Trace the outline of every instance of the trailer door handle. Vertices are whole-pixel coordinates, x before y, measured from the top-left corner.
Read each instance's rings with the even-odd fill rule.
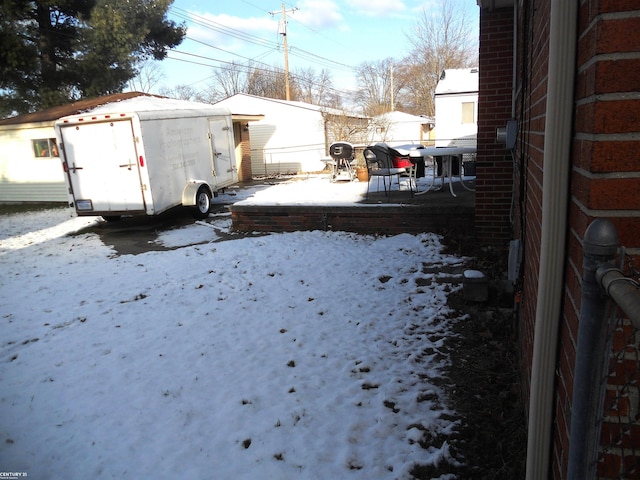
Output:
[[[131,163],[130,159],[128,164],[123,164],[118,166],[121,168],[128,168],[128,170],[132,170],[132,166],[136,164]]]
[[[77,167],[76,168],[75,163],[74,161],[72,168],[70,170],[73,172],[71,173],[76,173],[77,170],[80,170],[84,168],[82,167]]]

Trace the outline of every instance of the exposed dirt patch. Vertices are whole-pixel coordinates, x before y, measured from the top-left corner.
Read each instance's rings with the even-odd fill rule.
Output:
[[[466,319],[460,321],[452,328],[455,334],[446,339],[446,347],[452,362],[446,373],[450,383],[446,387],[450,407],[459,415],[460,425],[455,434],[446,440],[451,444],[451,456],[460,460],[464,466],[446,464],[417,468],[412,472],[417,479],[430,479],[449,474],[461,479],[498,480],[508,480],[524,478],[526,454],[526,431],[523,404],[521,398],[520,372],[516,323],[513,314],[513,296],[504,290],[504,278],[506,253],[490,249],[479,249],[470,244],[454,243],[458,254],[472,257],[467,268],[481,270],[488,277],[490,287],[489,301],[482,303],[465,301],[462,291],[448,295],[448,305],[461,314],[467,314]]]
[[[453,328],[457,336],[448,338],[447,342],[452,351],[452,363],[447,373],[452,385],[448,392],[452,408],[462,416],[463,422],[452,443],[461,455],[466,466],[460,473],[462,478],[511,480],[524,477],[524,467],[526,447],[526,433],[521,393],[516,334],[512,317],[508,311],[495,307],[479,306],[466,303],[461,292],[449,296],[449,305],[468,314],[468,319],[460,322]]]

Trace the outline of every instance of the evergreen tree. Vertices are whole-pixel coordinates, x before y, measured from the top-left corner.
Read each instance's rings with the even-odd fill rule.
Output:
[[[122,91],[129,80],[135,76],[137,64],[149,58],[160,60],[165,58],[167,49],[179,45],[186,34],[186,28],[166,19],[166,13],[173,0],[0,0],[0,116],[29,112],[66,103],[81,98],[93,97]]]

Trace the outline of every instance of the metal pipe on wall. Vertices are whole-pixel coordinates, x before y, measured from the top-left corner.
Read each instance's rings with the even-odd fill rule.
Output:
[[[596,219],[590,224],[585,233],[583,244],[584,255],[583,262],[582,293],[574,373],[567,476],[567,480],[590,480],[595,478],[595,467],[599,438],[599,421],[604,392],[601,381],[607,356],[607,334],[609,325],[607,321],[608,299],[596,277],[596,271],[601,268],[613,268],[619,244],[616,230],[612,223],[603,219]]]
[[[640,330],[640,286],[637,282],[626,276],[617,268],[599,268],[596,272],[596,278],[604,290],[616,303],[620,308],[628,317],[635,329]]]

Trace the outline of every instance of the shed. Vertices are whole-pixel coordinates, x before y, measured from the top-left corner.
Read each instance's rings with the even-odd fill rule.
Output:
[[[439,147],[450,146],[462,146],[475,147],[477,142],[478,116],[478,85],[479,73],[478,68],[467,68],[465,69],[449,69],[443,71],[435,91],[436,137],[435,146]]]
[[[393,111],[374,117],[371,124],[371,137],[374,142],[385,142],[390,145],[415,144],[425,144],[432,140],[432,134],[435,123],[434,117],[418,116],[398,111]]]
[[[296,101],[290,101],[260,97],[246,94],[236,94],[215,104],[233,112],[251,112],[264,115],[264,119],[248,125],[251,141],[251,164],[253,175],[294,174],[304,172],[317,172],[323,170],[325,165],[322,161],[328,154],[328,147],[334,141],[349,141],[355,143],[363,143],[366,139],[369,118],[348,114],[339,110]]]

